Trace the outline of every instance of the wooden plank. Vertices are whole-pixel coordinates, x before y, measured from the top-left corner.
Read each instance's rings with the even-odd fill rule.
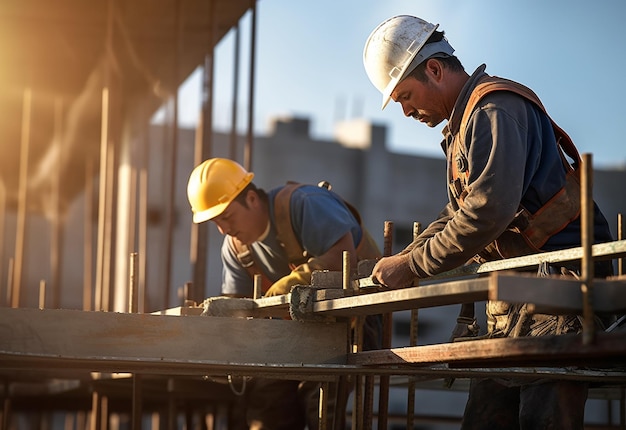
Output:
[[[218,363],[229,364],[244,363],[263,364],[268,366],[295,363],[300,366],[344,363],[347,350],[347,325],[343,323],[301,323],[287,320],[189,316],[181,317],[144,314],[127,314],[108,312],[89,312],[69,310],[45,310],[21,308],[2,308],[0,312],[0,354],[6,353],[11,356],[49,357],[83,360],[141,361],[159,360],[173,362]]]
[[[512,303],[531,303],[533,313],[577,313],[582,311],[583,301],[580,281],[570,278],[548,277],[540,277],[512,272],[496,273],[491,274],[492,284],[489,295],[490,300],[500,300]],[[626,280],[611,280],[597,279],[593,281],[592,298],[592,305],[594,312],[615,313],[626,310]]]
[[[578,247],[556,251],[535,254],[519,257],[493,261],[481,264],[472,264],[460,267],[428,279],[437,279],[471,275],[506,270],[528,268],[533,267],[545,262],[550,263],[554,263],[578,260],[582,260],[583,252],[583,247]],[[592,247],[592,257],[598,259],[612,259],[626,256],[626,239],[594,245]]]
[[[486,300],[488,296],[489,284],[489,278],[476,278],[401,289],[378,292],[367,294],[314,302],[312,306],[311,312],[319,315],[344,316],[370,315],[409,309],[423,308]]]
[[[581,335],[570,335],[474,340],[469,341],[361,352],[349,355],[348,364],[367,366],[425,365],[437,363],[447,363],[466,366],[473,365],[486,367],[510,365],[514,366],[537,365],[559,366],[563,365],[586,364],[593,368],[599,368],[604,364],[608,363],[626,366],[626,332],[605,333],[598,333],[595,344],[583,344]]]

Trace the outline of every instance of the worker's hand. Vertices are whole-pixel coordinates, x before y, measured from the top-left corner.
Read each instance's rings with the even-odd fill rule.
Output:
[[[411,270],[409,263],[411,257],[410,254],[397,254],[392,256],[383,258],[376,263],[372,272],[372,277],[376,279],[382,284],[390,288],[395,289],[403,288],[411,286],[416,276]]]
[[[273,284],[264,295],[266,297],[287,294],[291,292],[291,288],[296,285],[309,285],[311,282],[311,272],[318,268],[312,258],[308,263],[303,264],[297,267],[288,275],[283,277]]]

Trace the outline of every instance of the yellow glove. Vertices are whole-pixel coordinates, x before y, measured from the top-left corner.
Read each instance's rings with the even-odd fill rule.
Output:
[[[314,270],[321,270],[321,262],[312,257],[308,262],[297,266],[290,274],[283,277],[273,284],[264,295],[266,297],[287,294],[291,292],[291,288],[296,285],[310,285],[312,272]]]

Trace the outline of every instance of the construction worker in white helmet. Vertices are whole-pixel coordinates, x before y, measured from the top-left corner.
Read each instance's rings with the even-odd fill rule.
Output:
[[[432,127],[446,121],[442,146],[446,155],[449,202],[438,217],[402,252],[379,260],[371,273],[378,281],[390,288],[402,288],[413,284],[415,279],[431,277],[473,261],[480,262],[579,246],[581,235],[579,174],[580,158],[571,140],[548,116],[536,95],[529,89],[518,83],[488,75],[483,64],[470,75],[466,73],[453,48],[436,25],[414,16],[400,15],[387,19],[373,30],[366,42],[363,55],[365,70],[372,83],[382,94],[382,109],[392,100],[400,105],[404,115]],[[549,380],[519,381],[500,379],[472,380],[461,429],[583,429],[587,386],[582,382]],[[582,328],[578,315],[529,315],[525,305],[489,301],[487,305],[487,337],[513,337],[580,332]],[[596,242],[612,241],[607,221],[595,204],[594,235]],[[564,265],[541,265],[538,275],[557,273],[576,277],[580,270],[577,264]],[[463,324],[455,328],[455,335],[471,335],[476,327],[472,307],[463,306]],[[595,276],[604,277],[612,273],[611,261],[595,262]]]
[[[232,297],[253,297],[254,276],[258,274],[262,277],[262,292],[265,297],[288,294],[293,286],[310,284],[312,271],[317,269],[340,271],[343,266],[343,252],[348,251],[352,260],[352,267],[356,268],[358,260],[380,258],[378,247],[360,221],[360,216],[356,210],[328,187],[291,183],[266,191],[256,187],[252,181],[254,175],[232,160],[212,157],[194,168],[189,178],[187,192],[195,224],[211,220],[225,237],[221,252],[223,266],[222,295]],[[247,385],[245,396],[246,421],[250,429],[294,430],[303,429],[314,430],[318,428],[319,398],[319,383],[253,378]],[[337,401],[328,403],[328,420],[326,428],[342,429],[345,425],[345,410],[349,390],[342,395],[330,395]],[[380,330],[380,317],[368,317],[364,329],[364,349],[379,348]]]

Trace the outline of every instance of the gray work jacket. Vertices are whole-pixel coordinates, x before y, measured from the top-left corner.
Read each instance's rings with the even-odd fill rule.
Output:
[[[507,91],[500,91],[488,94],[479,101],[463,127],[460,123],[469,98],[481,77],[485,76],[485,65],[481,65],[472,75],[459,94],[448,123],[444,129],[442,146],[446,154],[448,169],[448,181],[452,180],[451,163],[462,164],[469,170],[467,193],[461,205],[449,189],[449,202],[436,220],[427,227],[411,245],[411,269],[418,278],[432,276],[465,264],[503,233],[511,223],[521,204],[533,213],[547,202],[565,184],[565,172],[550,119],[542,110],[521,96]],[[548,241],[542,249],[551,250],[580,246],[580,222],[575,220]],[[611,240],[607,221],[596,207],[596,242]],[[458,153],[449,150],[454,137],[461,128],[465,130]]]

